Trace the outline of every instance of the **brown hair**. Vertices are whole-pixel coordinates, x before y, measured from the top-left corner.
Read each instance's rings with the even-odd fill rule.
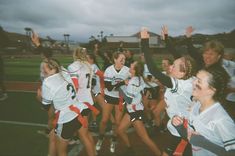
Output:
[[[222,43],[218,41],[214,40],[206,42],[203,48],[203,52],[205,52],[209,50],[211,50],[215,52],[220,55],[221,55],[219,62],[222,60],[224,53],[224,47]]]
[[[213,87],[216,90],[214,96],[213,94],[213,99],[218,101],[220,102],[224,102],[225,98],[225,91],[227,87],[227,83],[228,83],[230,78],[228,74],[223,67],[219,66],[214,66],[216,67],[210,67],[206,69],[202,69],[205,71],[209,73],[209,78],[208,82],[209,86]]]
[[[180,58],[184,63],[185,64],[181,64],[180,67],[180,71],[185,73],[185,76],[182,78],[185,80],[193,76],[195,76],[196,72],[196,64],[194,59],[188,55],[184,55],[184,56]]]
[[[61,71],[61,66],[58,60],[57,60],[53,58],[48,58],[50,59],[44,59],[43,62],[47,64],[49,69],[51,69],[49,70],[55,69],[57,74],[58,73]]]
[[[135,72],[135,76],[139,77],[143,77],[144,68],[144,64],[142,62],[138,61],[137,61],[134,67]]]
[[[117,52],[113,53],[113,63],[115,58],[116,60],[120,55],[124,55],[125,56],[123,52]]]

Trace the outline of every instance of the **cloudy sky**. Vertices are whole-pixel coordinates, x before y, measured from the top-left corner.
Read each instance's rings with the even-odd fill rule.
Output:
[[[186,26],[191,25],[196,28],[196,33],[202,33],[211,34],[221,32],[228,32],[235,29],[235,0],[0,0],[0,24],[5,30],[15,32],[24,33],[24,27],[30,27],[39,32],[40,36],[44,37],[48,35],[57,39],[63,39],[63,34],[68,33],[71,35],[71,39],[79,41],[87,41],[91,35],[97,36],[100,31],[103,30],[105,35],[113,34],[118,36],[123,35],[131,35],[139,31],[142,26],[148,27],[150,31],[154,32],[159,34],[162,24],[168,25],[170,30],[169,33],[174,36],[183,34]]]

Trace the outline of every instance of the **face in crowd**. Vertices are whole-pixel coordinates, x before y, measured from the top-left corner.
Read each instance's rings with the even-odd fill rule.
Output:
[[[125,55],[122,53],[118,52],[113,54],[115,55],[113,56],[114,60],[115,67],[122,68],[124,66],[125,62]]]
[[[208,67],[218,62],[220,62],[223,57],[224,52],[224,48],[223,46],[220,42],[216,41],[209,41],[211,42],[207,42],[204,47],[203,52],[203,60],[205,64],[206,67]]]
[[[193,59],[189,56],[186,56],[176,59],[170,67],[169,70],[169,74],[173,77],[179,79],[187,79],[194,75],[195,73],[195,63]]]

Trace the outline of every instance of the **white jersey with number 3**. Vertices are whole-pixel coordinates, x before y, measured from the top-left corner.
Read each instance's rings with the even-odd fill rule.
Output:
[[[77,78],[78,80],[78,84],[77,99],[81,102],[87,102],[91,104],[92,105],[94,104],[91,93],[91,82],[93,74],[92,70],[91,65],[87,63],[83,63],[78,61],[74,61],[70,66],[69,64],[68,69],[72,78]]]
[[[69,109],[70,104],[71,105],[76,105],[80,110],[81,111],[86,107],[83,103],[79,103],[76,99],[76,91],[73,85],[73,83],[71,79],[69,74],[66,72],[61,72],[48,77],[44,79],[42,86],[42,103],[45,105],[53,104],[55,109],[56,110],[60,111],[59,120],[58,118],[58,123],[65,123],[70,121],[75,118],[77,114]]]

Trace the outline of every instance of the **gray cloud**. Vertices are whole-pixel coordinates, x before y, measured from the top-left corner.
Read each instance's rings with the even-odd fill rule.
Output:
[[[189,25],[193,25],[196,29],[198,33],[205,33],[209,34],[221,32],[228,32],[235,28],[235,1],[231,0],[196,0],[141,0],[65,0],[39,0],[6,0],[8,1],[0,0],[0,23],[5,30],[24,33],[24,27],[31,27],[40,33],[41,36],[49,35],[58,39],[63,39],[63,33],[70,33],[72,39],[81,41],[88,40],[89,36],[98,34],[102,29],[106,35],[112,34],[117,35],[130,35],[136,33],[142,26],[146,26],[153,32],[159,33],[162,25],[167,24],[170,29],[170,34],[175,35],[180,35],[184,33],[184,28]]]

